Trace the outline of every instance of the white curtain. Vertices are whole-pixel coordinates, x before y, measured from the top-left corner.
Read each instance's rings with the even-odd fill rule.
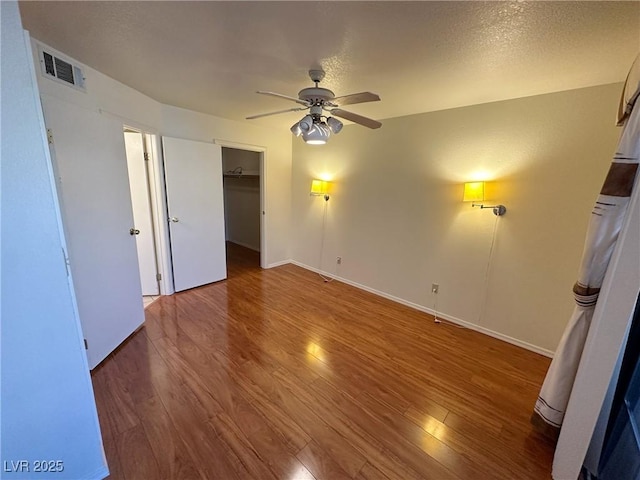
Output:
[[[618,124],[624,124],[624,128],[608,174],[593,210],[588,229],[577,282],[573,288],[576,305],[548,371],[535,406],[532,421],[535,425],[549,426],[556,429],[561,427],[601,286],[627,210],[640,158],[640,107],[633,109],[640,90],[640,55],[634,63],[627,79],[619,111]]]

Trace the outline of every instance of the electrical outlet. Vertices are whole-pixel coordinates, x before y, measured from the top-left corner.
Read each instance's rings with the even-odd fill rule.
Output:
[[[342,259],[339,255],[337,258],[336,256],[336,262],[339,266],[342,262]]]
[[[431,292],[434,294],[438,294],[439,290],[439,284],[433,283],[432,285]]]

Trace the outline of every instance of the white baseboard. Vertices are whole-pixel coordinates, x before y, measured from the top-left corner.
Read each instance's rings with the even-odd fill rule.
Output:
[[[437,316],[447,321],[484,334],[550,358],[554,355],[553,351],[523,341],[464,320],[446,314],[438,310]],[[432,315],[437,314],[434,310],[425,306],[411,302],[364,285],[318,269],[294,260],[285,263],[291,263],[302,268],[318,273],[344,283],[412,308]]]
[[[284,260],[282,261],[276,262],[268,264],[266,267],[268,269],[284,265],[292,263],[294,263],[290,260]]]

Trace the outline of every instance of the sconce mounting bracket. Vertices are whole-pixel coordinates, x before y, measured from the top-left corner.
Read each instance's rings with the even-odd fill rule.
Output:
[[[501,216],[505,214],[506,212],[506,207],[503,205],[498,205],[488,206],[486,205],[473,203],[471,207],[479,207],[482,209],[489,208],[493,209],[493,213],[497,216]]]
[[[506,207],[503,205],[498,205],[494,207],[493,206],[493,211],[494,215],[499,216],[501,216],[505,214],[506,212]]]

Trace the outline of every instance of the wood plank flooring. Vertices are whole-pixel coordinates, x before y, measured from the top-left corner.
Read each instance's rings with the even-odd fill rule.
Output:
[[[529,417],[550,360],[541,356],[472,331],[434,323],[431,316],[337,282],[324,283],[318,275],[292,265],[261,271],[256,253],[228,243],[228,280],[159,299],[146,309],[146,324],[97,368],[92,375],[105,448],[112,479],[141,480],[166,479],[356,479],[361,480],[398,479],[549,479],[554,446],[530,428]]]

